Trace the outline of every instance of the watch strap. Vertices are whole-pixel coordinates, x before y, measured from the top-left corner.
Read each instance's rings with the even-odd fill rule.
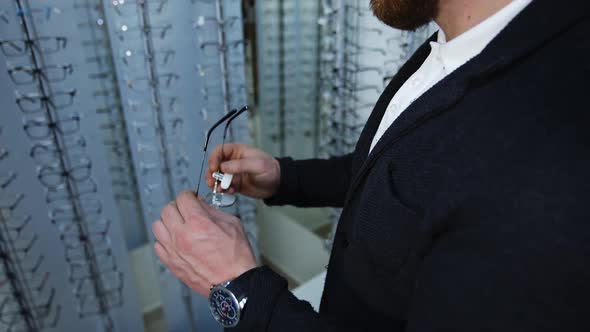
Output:
[[[225,287],[234,294],[239,301],[245,297],[248,297],[249,290],[251,282],[250,280],[256,273],[259,267],[248,270],[229,282],[227,284]]]
[[[279,298],[287,289],[287,281],[279,275],[266,266],[262,266],[248,271],[248,275],[243,278],[241,275],[235,279],[238,283],[240,290],[245,290],[248,298],[247,302],[241,314],[241,318],[239,324],[230,330],[233,332],[246,331],[266,331],[269,322],[276,304]],[[231,291],[231,284],[228,289]]]

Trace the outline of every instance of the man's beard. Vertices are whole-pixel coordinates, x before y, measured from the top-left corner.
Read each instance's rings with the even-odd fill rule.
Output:
[[[414,30],[427,24],[435,18],[438,12],[439,0],[370,0],[370,5],[375,16],[385,24],[398,29],[405,30]]]

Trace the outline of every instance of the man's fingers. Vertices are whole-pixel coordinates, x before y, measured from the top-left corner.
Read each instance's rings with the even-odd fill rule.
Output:
[[[200,202],[194,192],[190,191],[185,191],[178,195],[176,201],[181,215],[185,221],[194,221],[203,222],[209,219],[209,214],[204,208],[205,204]]]
[[[243,149],[243,144],[233,144],[229,143],[231,144],[218,145],[211,154],[208,161],[207,168],[205,174],[207,185],[212,188],[214,184],[214,180],[212,176],[213,173],[220,170],[220,166],[222,162],[233,159],[239,159]]]
[[[238,158],[241,150],[242,150],[243,146],[242,144],[229,143],[216,146],[210,155],[208,163],[208,170],[214,171],[219,169],[219,164],[224,161],[231,159]]]
[[[157,242],[156,242],[154,246],[154,251],[158,257],[159,257],[162,262],[167,262],[171,259],[169,259],[169,254],[165,248],[161,243]]]
[[[226,161],[221,164],[221,171],[224,173],[238,174],[243,173],[261,173],[264,168],[263,160],[256,158],[243,158],[245,159],[232,160]]]
[[[152,226],[152,231],[154,235],[158,242],[162,243],[165,245],[169,245],[172,241],[170,233],[168,231],[164,225],[161,220],[157,220]]]
[[[163,208],[161,214],[161,219],[163,224],[166,228],[168,232],[172,235],[177,228],[179,226],[184,223],[182,216],[179,211],[176,202],[172,201]]]

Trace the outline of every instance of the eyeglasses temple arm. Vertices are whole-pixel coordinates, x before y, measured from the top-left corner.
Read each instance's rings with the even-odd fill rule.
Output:
[[[230,126],[231,122],[241,114],[249,110],[249,108],[246,104],[246,106],[242,107],[239,111],[235,112],[235,114],[228,119],[225,125],[225,126],[223,134],[223,141],[225,141],[225,140],[229,126]]]
[[[203,149],[204,153],[207,150],[208,144],[212,133],[215,129],[229,118],[233,116],[238,111],[234,109],[235,110],[232,110],[226,114],[220,119],[207,131],[205,143]]]
[[[221,118],[207,131],[206,138],[203,149],[203,155],[200,168],[199,174],[199,178],[197,183],[196,194],[198,195],[199,193],[203,170],[204,165],[208,146],[211,134],[218,126],[231,117],[238,111],[234,109],[235,110],[232,110],[226,114]]]

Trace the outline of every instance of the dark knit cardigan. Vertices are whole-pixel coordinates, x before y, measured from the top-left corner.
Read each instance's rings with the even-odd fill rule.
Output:
[[[404,111],[368,156],[369,147],[388,104],[401,85],[419,68],[431,50],[426,42],[401,69],[380,97],[352,154],[327,160],[280,160],[282,177],[278,193],[266,203],[302,206],[344,206],[331,256],[319,315],[308,303],[296,299],[287,289],[286,281],[267,268],[258,269],[251,283],[243,321],[232,331],[412,331],[416,332],[439,331],[590,331],[590,207],[590,143],[590,25],[588,0],[533,0],[481,53],[434,86]]]

